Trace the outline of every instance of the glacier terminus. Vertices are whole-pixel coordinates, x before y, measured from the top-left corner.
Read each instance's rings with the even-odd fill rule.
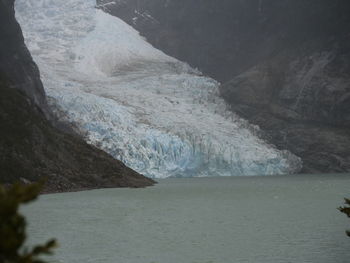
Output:
[[[72,124],[76,131],[84,137],[86,141],[107,152],[138,172],[153,178],[182,177],[256,175],[291,174],[299,171],[301,167],[300,159],[287,151],[280,151],[257,136],[258,127],[253,126],[228,110],[228,107],[218,93],[219,82],[205,76],[185,63],[177,60],[154,48],[130,26],[119,19],[96,8],[96,2],[92,0],[16,0],[16,16],[21,25],[27,45],[40,70],[42,79],[52,110],[59,118]]]

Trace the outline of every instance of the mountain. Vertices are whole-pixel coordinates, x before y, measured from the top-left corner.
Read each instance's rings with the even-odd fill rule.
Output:
[[[204,1],[184,0],[98,0],[98,7],[122,19],[135,28],[152,44],[166,53],[188,63],[221,82],[220,92],[233,111],[257,125],[264,131],[264,138],[281,149],[287,149],[303,159],[303,171],[307,173],[350,172],[350,37],[348,29],[350,28],[350,3],[346,0],[329,1],[325,0],[279,0],[254,0],[242,1],[236,0]]]
[[[287,151],[280,151],[257,136],[258,129],[229,111],[225,102],[219,95],[219,83],[211,78],[204,76],[201,72],[153,47],[137,31],[120,19],[95,8],[96,0],[55,0],[46,5],[36,0],[16,0],[16,16],[23,30],[26,43],[40,69],[49,104],[55,115],[71,124],[77,133],[83,136],[85,140],[115,157],[136,171],[152,178],[214,176],[290,174],[299,172],[301,165],[300,159]]]
[[[105,187],[142,187],[151,185],[155,182],[144,177],[102,151],[86,143],[76,135],[59,130],[56,126],[67,127],[55,120],[48,106],[45,93],[40,78],[39,71],[24,43],[21,29],[15,18],[14,1],[10,0],[1,0],[0,5],[0,182],[7,184],[20,180],[24,182],[36,181],[44,177],[48,178],[46,191],[63,191]]]
[[[34,63],[28,50],[25,46],[21,29],[16,20],[13,7],[15,1],[7,0],[0,1],[0,33],[1,31],[0,40],[0,76],[2,80],[6,79],[7,85],[10,87],[23,91],[31,100],[35,104],[44,112],[48,112],[44,89],[41,82],[38,68],[35,63]]]

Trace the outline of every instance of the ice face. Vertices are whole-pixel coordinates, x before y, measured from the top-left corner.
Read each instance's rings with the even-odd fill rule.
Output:
[[[172,176],[214,176],[287,174],[297,172],[301,166],[301,160],[287,151],[279,151],[256,136],[255,132],[258,128],[250,125],[228,110],[226,104],[218,95],[218,83],[214,80],[201,75],[198,71],[154,48],[131,27],[119,19],[111,16],[95,8],[95,1],[89,0],[16,0],[16,14],[23,30],[26,42],[41,71],[42,79],[54,113],[62,119],[71,123],[88,142],[102,149],[132,168],[150,177],[162,178]]]

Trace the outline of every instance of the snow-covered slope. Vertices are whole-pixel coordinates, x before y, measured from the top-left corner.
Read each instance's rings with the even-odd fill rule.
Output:
[[[253,127],[226,110],[226,105],[218,95],[218,82],[203,76],[197,71],[154,48],[133,29],[122,21],[95,8],[95,0],[16,0],[17,18],[22,26],[27,44],[40,68],[44,85],[52,107],[59,116],[75,125],[86,140],[111,154],[139,172],[151,177],[234,175],[260,175],[293,173],[300,169],[301,164],[299,159],[288,152],[279,151],[255,136]]]

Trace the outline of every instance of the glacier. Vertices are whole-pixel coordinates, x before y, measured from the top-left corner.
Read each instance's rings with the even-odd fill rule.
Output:
[[[230,111],[218,92],[219,83],[186,64],[173,58],[154,48],[135,30],[121,20],[97,9],[95,0],[17,0],[15,6],[16,16],[22,28],[27,46],[39,68],[50,106],[57,117],[70,123],[87,142],[105,151],[140,173],[153,178],[180,177],[291,174],[298,172],[301,168],[301,160],[290,152],[278,150],[258,137],[259,128],[250,124]]]

